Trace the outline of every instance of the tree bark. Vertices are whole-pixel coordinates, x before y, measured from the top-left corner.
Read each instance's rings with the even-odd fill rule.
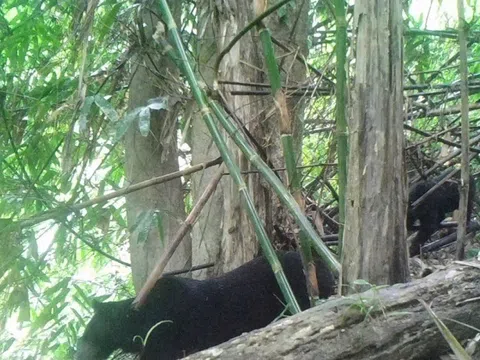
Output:
[[[258,245],[254,231],[244,210],[236,186],[229,177],[225,177],[193,229],[193,264],[215,262],[217,267],[194,275],[202,278],[216,276],[231,270],[252,259],[258,251]],[[207,84],[212,85],[214,77],[212,68],[216,55],[232,40],[235,35],[253,19],[252,1],[231,1],[213,2],[205,0],[198,5],[200,9],[199,32],[201,39],[199,43],[199,75]],[[271,96],[231,96],[230,91],[256,89],[245,86],[227,84],[220,86],[220,90],[224,93],[229,106],[259,143],[267,158],[276,167],[284,167],[277,116],[265,116],[275,108]],[[247,83],[267,83],[258,35],[255,31],[249,31],[225,57],[221,65],[219,79]],[[307,56],[308,6],[302,1],[298,0],[287,22],[285,18],[279,19],[277,14],[272,14],[268,19],[267,24],[280,39],[295,49],[299,48],[300,54]],[[286,214],[279,202],[258,174],[249,174],[246,179],[257,209],[266,226],[267,232],[272,239],[274,223],[284,223]],[[198,116],[192,124],[192,163],[194,164],[219,156],[202,119]],[[292,55],[283,58],[284,77],[290,85],[296,85],[305,78],[305,67],[295,61]],[[211,170],[206,171],[192,176],[192,192],[194,199],[201,193],[213,174]],[[291,115],[295,117],[295,133],[298,139],[297,148],[301,145],[301,130],[302,108],[295,100],[289,103]],[[227,140],[234,153],[242,171],[253,169],[231,139]],[[297,27],[292,31],[293,23]]]
[[[152,25],[150,16],[145,16],[143,20],[146,24],[145,29],[147,40],[145,47],[134,60],[132,68],[133,77],[131,82],[129,94],[129,110],[135,109],[140,106],[146,106],[148,100],[159,96],[168,97],[170,101],[167,110],[151,111],[150,131],[147,137],[140,134],[137,120],[132,125],[125,136],[125,167],[127,182],[131,184],[180,170],[179,169],[177,146],[176,105],[172,100],[177,98],[175,88],[177,68],[165,58],[160,58],[154,50],[147,48],[147,44],[151,44]],[[184,203],[181,179],[177,179],[129,194],[126,198],[128,224],[131,230],[130,247],[133,280],[136,290],[140,289],[164,248],[173,237],[185,217]],[[173,270],[191,266],[191,238],[187,236],[172,257],[165,270]],[[147,229],[141,226],[135,227],[147,212],[153,215],[152,221],[145,221],[149,224],[147,240],[143,242],[138,242],[139,234]],[[164,69],[165,79],[156,82],[155,69]],[[172,6],[178,16],[181,3],[173,1]],[[161,221],[161,226],[156,225]]]
[[[353,116],[349,125],[350,144],[346,204],[346,220],[344,236],[343,269],[342,281],[345,285],[350,284],[357,279],[363,279],[378,285],[405,282],[408,276],[408,257],[405,225],[406,195],[406,179],[404,165],[403,104],[402,12],[400,0],[380,2],[369,0],[360,0],[355,3],[356,62],[356,74],[353,95]],[[342,290],[349,291],[350,286],[343,286]]]
[[[286,319],[277,322],[265,328],[248,333],[220,345],[187,357],[188,360],[214,359],[219,360],[261,359],[344,360],[404,360],[437,359],[439,355],[449,352],[448,345],[425,309],[418,300],[420,298],[427,302],[460,342],[474,336],[476,332],[470,328],[448,320],[450,319],[480,328],[480,317],[474,315],[480,311],[480,302],[471,300],[480,298],[479,269],[474,267],[459,265],[453,265],[427,277],[408,284],[397,284],[387,288],[371,290],[361,294],[333,300]],[[370,311],[371,306],[373,310],[366,316],[364,311]],[[363,307],[364,313],[358,310]]]

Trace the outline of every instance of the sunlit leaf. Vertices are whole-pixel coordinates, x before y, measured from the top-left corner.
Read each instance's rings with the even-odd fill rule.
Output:
[[[79,121],[79,127],[81,131],[85,131],[87,129],[87,125],[88,121],[87,118],[94,100],[95,99],[92,96],[86,97],[83,105],[80,110],[79,118],[78,123]]]
[[[28,295],[28,291],[25,287],[24,290],[24,296],[21,301],[19,305],[19,311],[18,320],[19,322],[23,322],[30,321],[30,304]]]
[[[121,119],[120,120],[115,126],[116,130],[116,133],[114,138],[114,142],[118,142],[124,135],[137,118],[139,114],[144,108],[139,107],[131,111]]]
[[[65,225],[61,224],[57,229],[55,233],[54,242],[55,240],[55,252],[57,260],[57,261],[61,262],[65,254],[65,248],[67,241],[67,237],[68,231]]]
[[[54,294],[59,291],[61,291],[64,289],[68,289],[68,286],[71,279],[70,277],[66,277],[57,283],[53,286],[47,289],[45,289],[44,294],[44,296],[50,297]]]
[[[148,107],[142,108],[139,114],[139,120],[138,125],[140,133],[143,136],[148,136],[150,129],[150,124],[151,118],[150,109]]]
[[[168,107],[168,97],[159,97],[155,98],[149,99],[147,103],[148,103],[147,107],[150,109],[155,110],[167,109]]]
[[[419,300],[435,323],[437,327],[455,355],[456,359],[461,360],[471,360],[470,356],[461,345],[445,324],[443,322],[427,304],[424,300],[420,299]]]
[[[133,233],[137,233],[137,243],[144,243],[148,238],[151,229],[154,222],[154,218],[155,212],[154,210],[146,210],[141,212],[137,215],[136,221],[130,231]]]
[[[0,343],[0,353],[5,353],[12,345],[15,341],[16,339],[13,337],[8,337],[7,339],[3,339]]]
[[[123,5],[122,3],[117,3],[112,6],[112,7],[102,19],[102,20],[99,25],[98,40],[101,41],[110,33],[113,24],[116,19],[119,12]]]
[[[97,105],[109,120],[113,122],[117,122],[119,119],[119,117],[116,111],[110,103],[101,96],[97,94],[94,98],[95,102]]]

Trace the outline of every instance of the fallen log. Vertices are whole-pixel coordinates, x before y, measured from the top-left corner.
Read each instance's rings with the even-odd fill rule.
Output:
[[[437,359],[442,354],[449,352],[448,345],[418,299],[423,299],[444,322],[460,342],[474,337],[477,332],[458,323],[464,323],[480,329],[480,270],[472,266],[453,264],[444,270],[440,270],[426,277],[407,284],[399,284],[381,289],[373,288],[365,293],[330,300],[323,304],[291,317],[279,321],[265,328],[248,333],[217,346],[189,356],[185,359],[192,360],[273,359],[358,360]]]

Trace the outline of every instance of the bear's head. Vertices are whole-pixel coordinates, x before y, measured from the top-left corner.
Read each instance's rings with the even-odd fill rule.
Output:
[[[94,310],[94,315],[88,324],[82,336],[79,340],[77,348],[76,359],[81,360],[95,360],[106,359],[115,350],[119,348],[126,352],[135,352],[141,349],[140,341],[134,342],[133,338],[137,329],[136,311],[131,308],[132,300],[125,300],[125,301],[101,303],[97,301],[93,301],[92,306]]]

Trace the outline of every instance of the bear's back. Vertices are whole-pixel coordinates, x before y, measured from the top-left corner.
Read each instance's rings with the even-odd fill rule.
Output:
[[[266,326],[280,316],[285,309],[285,301],[269,264],[265,258],[261,256],[219,277],[202,281],[187,278],[165,277],[158,281],[149,300],[158,299],[158,294],[169,297],[168,303],[176,308],[170,313],[175,317],[169,347],[176,354],[169,354],[163,336],[152,336],[144,351],[142,359],[172,359],[217,345],[243,333]],[[308,308],[309,303],[300,256],[296,252],[279,253],[279,259],[299,304],[302,309]],[[334,280],[332,274],[323,263],[317,262],[317,273],[319,277],[320,297],[325,298],[333,293]],[[159,301],[165,303],[165,299]]]

